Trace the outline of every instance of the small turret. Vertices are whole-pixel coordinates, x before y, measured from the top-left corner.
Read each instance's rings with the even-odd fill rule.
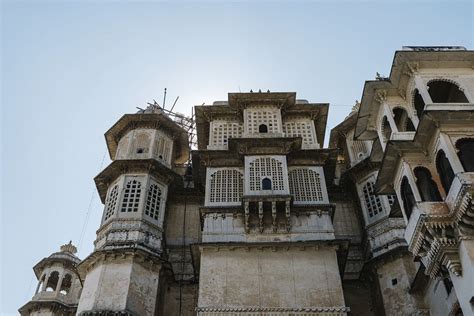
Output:
[[[21,316],[32,316],[39,315],[44,316],[67,315],[74,315],[76,311],[79,298],[82,289],[82,285],[76,270],[76,266],[81,260],[75,256],[77,249],[71,242],[61,246],[60,251],[54,253],[48,257],[43,259],[33,267],[34,272],[38,280],[38,284],[36,288],[35,294],[29,302],[19,309]]]

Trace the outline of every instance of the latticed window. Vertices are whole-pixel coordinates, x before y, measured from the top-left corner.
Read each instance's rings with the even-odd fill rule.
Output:
[[[321,178],[319,174],[313,170],[306,168],[300,168],[289,171],[289,189],[294,198],[294,201],[304,202],[319,201],[323,201],[323,194],[321,184]]]
[[[240,202],[241,198],[243,194],[243,177],[242,173],[237,170],[233,169],[223,169],[215,172],[210,176],[209,201],[211,203],[225,203]]]
[[[281,162],[271,157],[261,157],[263,158],[258,158],[249,164],[249,173],[250,177],[249,182],[251,191],[258,191],[262,190],[262,184],[261,182],[263,178],[268,177],[271,181],[273,190],[280,191],[284,190],[283,167]]]
[[[316,144],[316,140],[314,136],[312,122],[308,120],[309,121],[293,121],[285,122],[283,126],[283,131],[287,137],[302,137],[302,145],[311,145]]]
[[[353,140],[354,133],[353,129],[346,137],[348,149],[349,149],[352,155],[352,161],[355,162],[361,159],[366,156],[369,152],[369,149],[365,141]]]
[[[110,192],[106,202],[106,206],[104,218],[104,221],[111,217],[115,212],[116,207],[118,198],[118,193],[119,193],[118,189],[118,185],[115,185]]]
[[[212,122],[212,130],[211,134],[210,145],[219,147],[222,146],[227,149],[229,138],[238,138],[242,136],[242,124],[235,122]]]
[[[387,197],[389,205],[392,206],[393,206],[393,205],[395,201],[395,195],[388,195]]]
[[[121,212],[138,212],[139,204],[141,193],[141,182],[137,180],[131,180],[126,184],[124,192],[122,203]]]
[[[145,205],[145,215],[146,215],[155,220],[159,220],[159,216],[161,201],[162,191],[160,187],[156,184],[151,184],[148,190],[147,197]]]
[[[247,110],[246,119],[247,121],[248,133],[254,134],[258,134],[263,127],[262,126],[263,124],[266,128],[266,132],[271,133],[276,133],[280,132],[279,114],[277,109],[272,109],[266,108],[268,109],[251,109]]]
[[[378,214],[383,212],[383,208],[381,200],[378,196],[374,194],[374,188],[375,190],[374,182],[372,181],[367,181],[363,187],[363,193],[366,207],[369,217],[373,217]]]

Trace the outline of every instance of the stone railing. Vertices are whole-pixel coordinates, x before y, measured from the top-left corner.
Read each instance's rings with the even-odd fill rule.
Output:
[[[304,307],[300,308],[282,307],[228,307],[230,308],[222,307],[201,307],[196,309],[198,316],[346,316],[350,311],[349,307],[342,306],[344,307]]]

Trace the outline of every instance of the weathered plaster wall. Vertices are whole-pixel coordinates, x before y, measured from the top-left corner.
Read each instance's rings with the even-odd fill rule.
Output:
[[[224,307],[301,307],[324,306],[345,306],[335,250],[330,248],[310,249],[294,248],[286,249],[256,248],[242,248],[231,250],[210,248],[202,249],[199,296],[198,307],[205,307],[219,306]]]

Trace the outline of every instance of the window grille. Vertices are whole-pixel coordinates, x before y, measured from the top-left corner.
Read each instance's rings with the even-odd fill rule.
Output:
[[[269,157],[261,157],[263,158],[258,158],[249,164],[250,186],[250,191],[258,191],[262,190],[261,183],[261,179],[264,177],[269,177],[272,181],[272,186],[273,190],[278,191],[284,191],[283,167],[281,162],[273,158]]]
[[[110,192],[106,203],[106,209],[104,219],[104,221],[111,217],[115,212],[116,207],[117,203],[118,195],[118,185],[115,185]]]
[[[383,208],[381,200],[378,196],[374,194],[374,188],[375,190],[374,182],[369,180],[366,183],[363,187],[363,193],[365,201],[366,208],[369,216],[370,218],[373,217],[378,214],[383,212]]]
[[[388,195],[387,197],[389,205],[392,206],[393,206],[393,205],[395,201],[395,195]]]
[[[223,203],[240,202],[241,198],[243,194],[243,177],[242,173],[237,170],[225,169],[214,172],[210,177],[210,187],[209,202],[214,203]]]
[[[323,201],[323,194],[321,184],[321,179],[319,173],[307,168],[300,168],[289,171],[289,189],[294,198],[294,201],[308,202],[311,201]]]
[[[126,185],[123,197],[122,203],[121,212],[138,212],[139,203],[141,194],[141,182],[136,180],[130,180]]]
[[[302,145],[311,145],[316,144],[316,140],[314,136],[312,122],[310,121],[291,121],[289,122],[285,122],[283,126],[283,131],[287,137],[302,137]]]
[[[146,215],[155,220],[159,220],[159,216],[161,201],[162,191],[158,186],[157,184],[152,184],[149,188],[147,195],[147,197],[145,207],[145,215]]]
[[[210,142],[211,146],[218,146],[218,147],[222,146],[227,149],[229,138],[238,138],[242,136],[242,124],[235,122],[212,122],[212,130]]]
[[[247,110],[247,114],[246,120],[247,118],[248,133],[255,134],[259,134],[259,127],[263,124],[267,126],[267,133],[276,133],[280,132],[280,126],[279,122],[278,115],[279,114],[277,109],[253,109],[251,110]]]

